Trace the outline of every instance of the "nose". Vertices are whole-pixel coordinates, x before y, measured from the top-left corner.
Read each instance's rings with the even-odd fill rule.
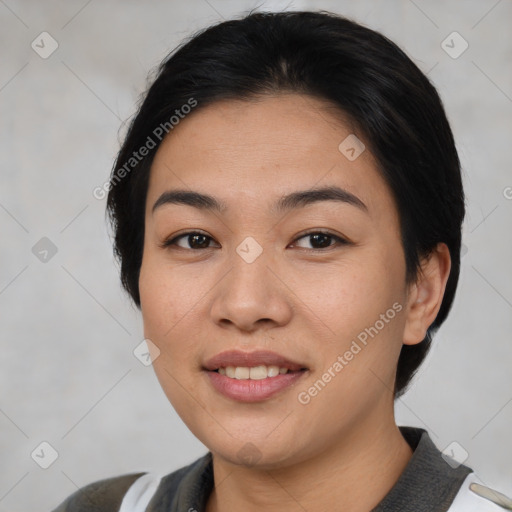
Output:
[[[246,261],[235,252],[229,260],[230,270],[215,289],[215,295],[211,304],[211,317],[214,322],[224,328],[231,328],[246,332],[252,332],[259,329],[267,329],[286,325],[292,317],[291,293],[278,277],[275,267],[264,252],[254,261],[250,263]]]

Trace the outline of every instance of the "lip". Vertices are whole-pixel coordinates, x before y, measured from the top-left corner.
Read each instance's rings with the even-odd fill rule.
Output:
[[[266,400],[293,385],[308,372],[308,368],[279,354],[269,351],[244,352],[235,350],[229,350],[221,353],[208,360],[204,365],[203,369],[208,377],[211,384],[216,391],[228,398],[243,402],[258,402]],[[222,375],[215,371],[220,367],[235,366],[253,367],[260,365],[269,366],[273,365],[289,369],[288,373],[257,380],[239,380]]]
[[[298,371],[258,380],[237,380],[220,374],[214,371],[205,371],[214,389],[226,397],[241,402],[260,402],[268,399],[292,385],[299,379],[305,375],[306,371]]]
[[[229,350],[220,353],[208,360],[204,365],[204,369],[211,371],[216,370],[220,367],[234,366],[245,367],[252,367],[260,365],[264,365],[269,366],[274,365],[283,368],[287,368],[291,371],[296,371],[307,368],[303,365],[295,361],[290,360],[279,354],[271,351],[261,351],[245,352],[237,350]]]

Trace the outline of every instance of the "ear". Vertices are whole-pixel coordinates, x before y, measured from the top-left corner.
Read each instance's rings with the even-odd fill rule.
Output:
[[[403,344],[412,345],[419,343],[425,338],[427,330],[434,321],[441,306],[451,266],[451,260],[449,250],[445,243],[439,243],[432,253],[421,261],[421,266],[415,282],[410,284],[408,291],[407,308],[407,315],[403,338]]]

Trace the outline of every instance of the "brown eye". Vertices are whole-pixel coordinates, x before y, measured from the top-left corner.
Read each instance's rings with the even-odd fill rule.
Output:
[[[323,232],[319,232],[317,231],[308,233],[298,238],[294,245],[307,249],[324,249],[336,246],[337,245],[345,245],[349,242],[338,236],[331,233]],[[305,246],[296,242],[303,239],[306,240],[306,244],[310,244],[310,246]]]
[[[196,250],[205,249],[211,248],[210,243],[213,239],[209,236],[199,232],[188,232],[180,235],[172,239],[165,241],[162,246],[165,247],[175,246],[184,249]]]

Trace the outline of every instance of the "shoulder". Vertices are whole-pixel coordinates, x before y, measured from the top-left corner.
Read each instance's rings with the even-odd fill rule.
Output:
[[[449,512],[501,512],[512,509],[512,500],[503,494],[483,484],[475,473],[470,473],[463,482],[448,511]]]
[[[413,451],[410,461],[394,486],[374,510],[378,512],[388,512],[398,510],[406,512],[428,512],[435,511],[458,512],[503,512],[503,510],[512,510],[512,501],[504,495],[488,487],[470,467],[465,466],[453,458],[453,451],[440,451],[430,438],[426,430],[414,427],[400,427],[401,432]]]
[[[91,512],[109,512],[118,510],[127,491],[144,473],[134,473],[97,481],[79,489],[58,506],[53,512],[80,512],[84,511]]]
[[[163,476],[155,473],[145,472],[129,474],[97,481],[79,489],[51,512],[130,512],[144,510],[150,502],[155,504],[156,510],[168,510],[168,500],[172,500],[177,495],[190,493],[197,483],[201,487],[204,482],[204,491],[207,492],[213,484],[211,454],[210,452],[190,464]]]

